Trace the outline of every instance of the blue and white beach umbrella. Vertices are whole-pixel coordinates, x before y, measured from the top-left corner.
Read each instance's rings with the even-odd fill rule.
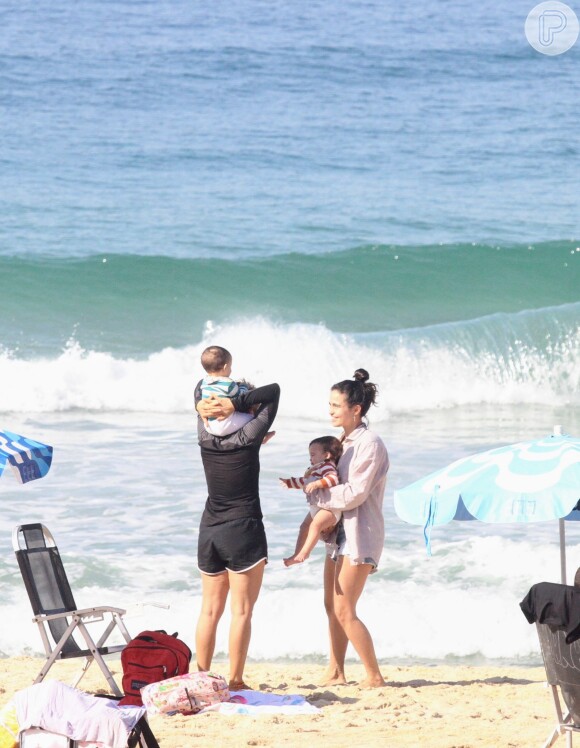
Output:
[[[446,524],[452,520],[479,520],[491,523],[526,523],[559,519],[560,525],[561,577],[565,584],[565,541],[564,520],[580,520],[580,511],[574,510],[580,499],[580,439],[562,434],[560,427],[555,427],[554,434],[535,441],[523,442],[490,450],[460,459],[401,490],[395,491],[394,498],[395,509],[399,517],[407,522],[423,526],[427,548],[430,555],[430,533],[433,526]]]
[[[0,477],[8,463],[20,483],[25,483],[46,476],[52,461],[53,448],[47,445],[8,431],[0,431]]]

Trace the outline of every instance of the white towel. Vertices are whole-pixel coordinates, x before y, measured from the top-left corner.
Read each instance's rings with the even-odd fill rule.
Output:
[[[46,730],[65,735],[76,740],[102,743],[111,748],[126,748],[129,734],[145,711],[145,707],[120,706],[116,701],[95,697],[56,681],[44,681],[17,692],[13,698],[21,731],[30,727],[40,727]]]

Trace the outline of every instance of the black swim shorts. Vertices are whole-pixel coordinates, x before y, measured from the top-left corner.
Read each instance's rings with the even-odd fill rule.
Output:
[[[201,523],[198,542],[198,568],[203,573],[211,575],[219,574],[226,571],[237,572],[247,571],[255,566],[262,560],[267,560],[267,541],[262,520],[255,518],[241,518],[210,526]]]

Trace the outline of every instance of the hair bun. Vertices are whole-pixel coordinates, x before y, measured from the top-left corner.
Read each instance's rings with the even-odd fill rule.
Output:
[[[355,381],[366,382],[369,378],[369,373],[364,369],[360,368],[355,371],[354,376]]]

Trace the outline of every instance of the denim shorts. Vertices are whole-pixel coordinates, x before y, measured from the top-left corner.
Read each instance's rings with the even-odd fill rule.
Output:
[[[346,535],[342,521],[337,524],[336,544],[336,548],[331,556],[332,560],[336,561],[339,556],[349,556],[346,547]],[[372,566],[372,571],[376,571],[377,564],[373,558],[369,557],[365,557],[362,561],[354,562],[351,558],[351,564],[355,565],[368,564]]]

